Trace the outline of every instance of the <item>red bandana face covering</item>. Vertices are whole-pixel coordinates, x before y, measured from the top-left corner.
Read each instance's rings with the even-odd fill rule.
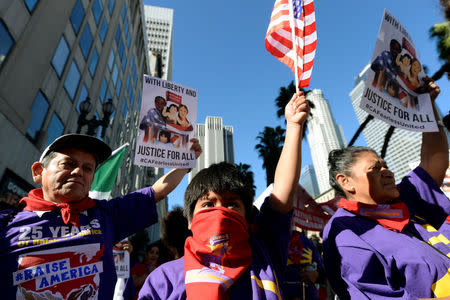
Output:
[[[245,271],[249,266],[251,262],[251,251],[248,239],[248,226],[244,217],[232,210],[222,207],[201,210],[195,215],[192,222],[191,229],[193,236],[187,239],[185,245],[185,280],[187,299],[223,299],[228,297],[227,291],[231,286]]]
[[[95,202],[91,198],[87,197],[84,199],[75,203],[61,203],[57,204],[47,200],[43,199],[43,194],[42,189],[34,189],[29,192],[28,196],[21,199],[19,203],[25,203],[26,205],[24,209],[30,211],[49,211],[53,210],[60,209],[63,220],[65,224],[68,224],[69,222],[75,226],[80,226],[80,212],[95,206]]]
[[[407,225],[409,221],[409,210],[404,202],[398,202],[391,204],[372,205],[359,202],[355,201],[350,201],[342,197],[337,204],[338,206],[354,213],[361,216],[367,217],[371,219],[375,220],[383,226],[388,229],[400,232]]]

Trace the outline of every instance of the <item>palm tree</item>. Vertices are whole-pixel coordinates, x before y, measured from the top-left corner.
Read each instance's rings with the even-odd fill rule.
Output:
[[[285,107],[288,103],[296,91],[295,85],[293,81],[291,81],[289,85],[286,87],[281,87],[279,93],[278,97],[275,99],[275,103],[277,108],[277,117],[279,118],[283,118],[284,116],[284,111]],[[306,101],[311,109],[314,108],[314,104],[309,100]],[[307,120],[303,128],[303,137],[305,137],[305,134],[307,126]],[[310,90],[306,90],[302,88],[300,90],[304,92],[305,96],[310,92]],[[310,112],[310,117],[312,117],[312,115]]]
[[[433,26],[430,30],[430,38],[437,38],[437,48],[439,55],[439,57],[444,63],[438,71],[436,71],[432,78],[435,81],[441,78],[445,73],[450,80],[450,20],[441,23],[437,23],[433,25]]]
[[[240,163],[235,165],[237,166],[237,167],[243,175],[245,179],[246,184],[251,187],[253,192],[252,196],[254,197],[255,195],[256,186],[254,184],[254,173],[250,170],[251,166],[247,164]]]
[[[276,165],[281,154],[282,147],[284,142],[284,136],[285,130],[278,126],[276,128],[268,127],[266,126],[263,131],[258,134],[257,138],[260,142],[254,147],[258,152],[258,156],[263,159],[263,167],[266,171],[266,178],[267,186],[274,182],[274,177],[275,173]]]

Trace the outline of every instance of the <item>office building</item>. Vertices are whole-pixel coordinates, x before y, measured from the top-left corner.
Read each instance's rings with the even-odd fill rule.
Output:
[[[307,191],[310,196],[314,198],[318,196],[320,194],[314,168],[312,165],[306,165],[306,166],[302,168],[300,178],[300,183],[305,190]]]
[[[314,103],[314,107],[311,111],[312,117],[309,117],[308,122],[308,131],[307,138],[311,152],[311,155],[316,176],[319,193],[322,193],[330,189],[327,163],[328,155],[331,150],[342,148],[346,145],[345,140],[341,126],[336,124],[329,105],[328,101],[325,99],[322,91],[318,89],[315,89],[307,94],[307,99]]]
[[[197,124],[196,133],[196,138],[198,139],[203,151],[197,160],[197,165],[189,174],[189,182],[201,169],[209,167],[212,164],[225,161],[230,163],[234,163],[233,129],[233,126],[224,126],[221,117],[215,117],[207,116],[204,124]]]
[[[39,159],[40,153],[52,140],[63,134],[76,132],[79,118],[82,108],[91,108],[87,115],[87,119],[101,119],[104,114],[103,106],[111,100],[114,110],[109,119],[103,140],[114,149],[127,142],[130,146],[112,193],[113,197],[148,185],[153,179],[148,177],[148,170],[132,165],[140,106],[143,74],[149,72],[147,41],[144,32],[144,9],[141,1],[112,0],[34,1],[13,0],[0,2],[0,151],[1,199],[20,198],[31,188],[35,187],[30,170],[31,164]],[[101,138],[100,126],[93,133]],[[87,126],[82,126],[81,133],[87,133]],[[91,107],[84,101],[90,97]]]
[[[144,6],[145,12],[145,23],[148,45],[150,66],[153,66],[156,71],[149,75],[162,78],[171,81],[172,77],[173,45],[172,47],[173,35],[173,9],[146,5]]]

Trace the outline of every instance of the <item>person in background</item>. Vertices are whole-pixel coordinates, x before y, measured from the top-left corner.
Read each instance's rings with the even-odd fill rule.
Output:
[[[132,277],[135,289],[137,295],[145,280],[150,273],[160,265],[160,254],[162,254],[162,248],[159,242],[155,242],[147,246],[145,256],[143,262],[138,264],[134,265],[130,272],[131,277]]]
[[[171,253],[171,260],[181,258],[184,254],[184,249],[185,241],[187,237],[192,235],[188,227],[188,219],[184,216],[182,208],[178,206],[171,211],[166,216],[163,221],[163,242],[166,247]]]
[[[396,186],[394,175],[388,168],[386,163],[374,150],[364,147],[351,147],[331,151],[328,159],[330,184],[342,198],[338,203],[339,208],[329,221],[324,230],[323,255],[328,279],[340,299],[406,299],[441,298],[449,299],[450,295],[449,273],[450,267],[450,242],[450,201],[440,189],[449,161],[448,143],[443,126],[439,119],[434,102],[440,90],[429,78],[425,78],[425,85],[431,99],[438,126],[438,132],[426,132],[422,134],[421,158],[420,165],[404,177],[400,183]]]
[[[307,300],[319,300],[319,293],[316,287],[319,277],[323,277],[324,270],[323,269],[322,257],[312,241],[301,232],[297,231],[293,231],[289,245],[287,267],[283,289],[284,295],[287,300]]]
[[[285,108],[286,124],[286,136],[281,155],[276,168],[273,191],[263,204],[259,213],[252,216],[253,190],[237,166],[226,162],[214,164],[196,174],[186,189],[184,209],[193,235],[186,240],[183,258],[163,264],[149,275],[139,294],[139,299],[277,299],[283,298],[280,285],[283,281],[287,258],[287,249],[290,238],[294,195],[300,178],[302,129],[309,113],[309,108],[304,95],[300,92],[294,95]]]

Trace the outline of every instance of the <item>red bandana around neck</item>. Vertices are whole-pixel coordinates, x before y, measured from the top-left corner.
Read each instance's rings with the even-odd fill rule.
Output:
[[[34,189],[29,192],[28,196],[21,199],[19,203],[26,203],[24,209],[30,211],[49,211],[53,210],[60,209],[63,220],[65,224],[68,224],[69,222],[75,226],[80,226],[80,212],[93,207],[97,204],[91,198],[87,197],[82,200],[75,203],[61,203],[57,204],[47,200],[43,199],[43,193],[42,189]]]
[[[248,231],[248,226],[244,217],[232,210],[222,207],[203,209],[195,215],[192,221],[191,229],[193,236],[187,239],[185,245],[185,282],[187,299],[222,299],[228,297],[226,293],[231,286],[245,271],[250,265],[252,259]]]
[[[405,203],[400,201],[392,204],[382,204],[378,205],[374,204],[373,205],[359,202],[355,201],[351,201],[344,198],[341,198],[337,205],[342,208],[361,216],[367,217],[371,219],[375,220],[383,226],[388,229],[400,232],[407,225],[409,221],[409,211]]]

